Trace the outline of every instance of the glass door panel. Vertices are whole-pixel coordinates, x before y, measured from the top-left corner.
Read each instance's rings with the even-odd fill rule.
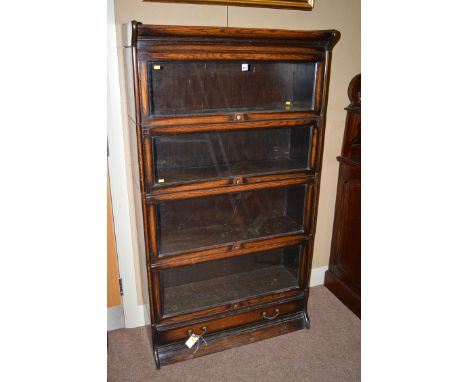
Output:
[[[292,288],[299,286],[299,274],[301,246],[293,246],[280,249],[260,252],[213,261],[166,269],[159,271],[163,315],[176,314],[228,303]]]
[[[160,256],[217,245],[294,233],[303,232],[303,218],[306,189],[306,184],[290,186],[209,196],[205,197],[164,202],[158,203],[159,248]]]
[[[197,181],[223,177],[294,171],[308,169],[309,149],[311,130],[310,126],[303,127],[258,129],[252,130],[216,131],[212,132],[162,136],[154,136],[153,141],[153,154],[155,158],[155,174],[156,183],[174,183],[186,181]]]
[[[176,115],[254,111],[286,111],[312,110],[315,82],[316,62],[252,62],[230,61],[166,61],[164,62],[150,62],[148,68],[150,114],[154,117]]]

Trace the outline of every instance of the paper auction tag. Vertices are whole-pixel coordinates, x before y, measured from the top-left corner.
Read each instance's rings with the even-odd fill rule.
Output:
[[[194,334],[192,334],[185,343],[185,344],[189,349],[192,348],[195,343],[197,343],[198,339],[198,336]]]

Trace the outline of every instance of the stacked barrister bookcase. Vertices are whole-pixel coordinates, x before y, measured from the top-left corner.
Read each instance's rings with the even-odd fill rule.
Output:
[[[130,131],[133,138],[132,153],[141,192],[141,205],[137,211],[142,223],[140,232],[145,268],[144,276],[145,298],[150,310],[153,348],[157,367],[211,353],[309,327],[307,305],[320,180],[331,51],[339,36],[337,31],[299,31],[205,27],[155,26],[133,22],[126,26],[127,45],[125,52]],[[185,343],[192,335],[197,342],[190,349]]]

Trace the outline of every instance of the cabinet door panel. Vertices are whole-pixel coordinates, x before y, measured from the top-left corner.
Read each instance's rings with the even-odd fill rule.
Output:
[[[248,62],[238,61],[216,61],[174,61],[148,62],[148,77],[149,107],[150,117],[161,117],[174,115],[201,114],[254,111],[288,111],[313,110],[313,103],[315,87],[316,62],[277,62],[255,61]]]
[[[309,168],[309,155],[310,139],[312,127],[308,126],[290,128],[286,127],[266,129],[223,131],[204,132],[188,134],[153,136],[152,141],[152,149],[155,184],[172,184],[182,182],[199,181],[236,176],[256,175],[305,170]]]
[[[357,285],[360,285],[361,279],[360,253],[361,253],[360,238],[361,233],[360,226],[360,183],[356,182],[345,182],[343,192],[343,207],[342,224],[341,240],[338,244],[337,259],[337,265],[349,279]]]
[[[159,256],[162,257],[181,252],[194,250],[206,247],[289,234],[304,232],[304,207],[306,195],[307,185],[301,184],[289,186],[208,196],[204,197],[163,202],[158,203],[157,207]]]
[[[334,265],[349,282],[359,288],[361,281],[361,220],[361,196],[360,173],[360,167],[354,166],[341,162],[340,165],[340,173],[337,198],[339,202],[337,209],[334,237],[336,238],[332,260]]]
[[[246,299],[289,289],[299,287],[301,257],[302,245],[288,247],[238,256],[165,269],[158,271],[159,275],[161,303],[163,316],[174,315]]]

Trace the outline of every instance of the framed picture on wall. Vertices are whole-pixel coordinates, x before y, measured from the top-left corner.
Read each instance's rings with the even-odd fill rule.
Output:
[[[142,0],[145,2],[156,2],[179,3],[203,4],[208,5],[243,6],[258,7],[277,8],[284,9],[307,10],[312,10],[314,4],[314,0]]]

